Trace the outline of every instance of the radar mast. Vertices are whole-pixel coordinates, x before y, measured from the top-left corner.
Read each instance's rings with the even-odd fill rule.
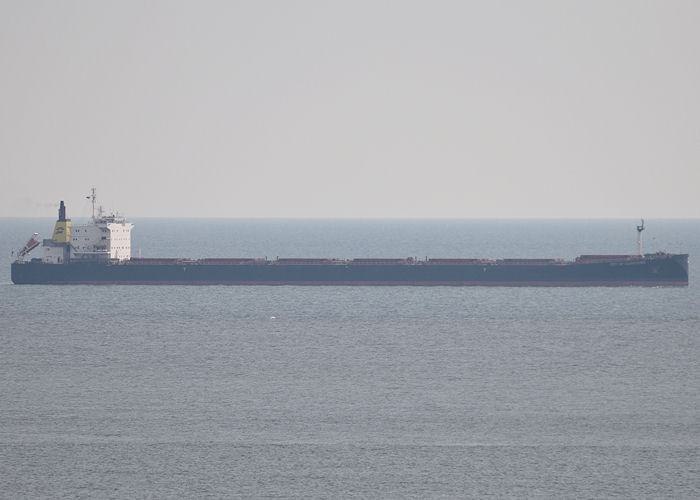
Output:
[[[96,189],[93,187],[91,190],[91,195],[88,197],[91,199],[92,207],[92,218],[94,222],[95,220],[95,213],[96,195]]]
[[[643,255],[642,254],[642,232],[645,228],[644,227],[644,219],[641,219],[641,225],[637,225],[636,228],[638,233],[637,236],[637,251],[639,256]]]

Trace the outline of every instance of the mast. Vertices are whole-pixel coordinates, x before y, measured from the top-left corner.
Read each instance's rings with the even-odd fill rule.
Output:
[[[644,227],[644,221],[645,220],[641,219],[641,225],[637,225],[636,228],[638,233],[637,236],[637,251],[639,256],[643,255],[642,254],[642,232],[645,228]]]
[[[96,193],[96,189],[93,187],[91,190],[91,194],[90,198],[92,203],[92,216],[93,222],[95,219],[95,213]]]

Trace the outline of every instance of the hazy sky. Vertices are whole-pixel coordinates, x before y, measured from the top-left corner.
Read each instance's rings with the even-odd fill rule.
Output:
[[[53,216],[60,198],[68,203],[69,216],[87,215],[86,196],[93,185],[104,203],[130,216],[321,217],[700,217],[700,3],[696,1],[272,1],[0,1],[0,216]]]

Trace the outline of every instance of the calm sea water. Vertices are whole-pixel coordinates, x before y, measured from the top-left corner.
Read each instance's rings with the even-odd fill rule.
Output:
[[[7,256],[0,274],[0,496],[7,498],[70,497],[172,498],[177,497],[406,497],[700,498],[700,296],[696,256],[700,255],[700,221],[650,221],[644,234],[646,249],[691,253],[691,285],[687,288],[590,288],[232,287],[16,286],[9,283],[10,249],[20,247],[32,232],[51,234],[52,219],[0,219],[0,250]],[[636,245],[635,221],[413,221],[191,220],[135,219],[132,254],[145,256],[490,257],[573,257],[582,253],[634,253]]]

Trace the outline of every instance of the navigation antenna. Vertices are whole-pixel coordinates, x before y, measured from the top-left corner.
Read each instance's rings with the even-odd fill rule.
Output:
[[[638,255],[641,256],[642,254],[642,232],[645,228],[644,227],[644,219],[641,219],[641,225],[637,225],[636,228],[638,233],[637,238],[637,245]]]
[[[92,203],[92,216],[93,222],[95,219],[95,213],[96,193],[96,189],[93,187],[91,190],[91,196],[87,197],[90,198]]]

